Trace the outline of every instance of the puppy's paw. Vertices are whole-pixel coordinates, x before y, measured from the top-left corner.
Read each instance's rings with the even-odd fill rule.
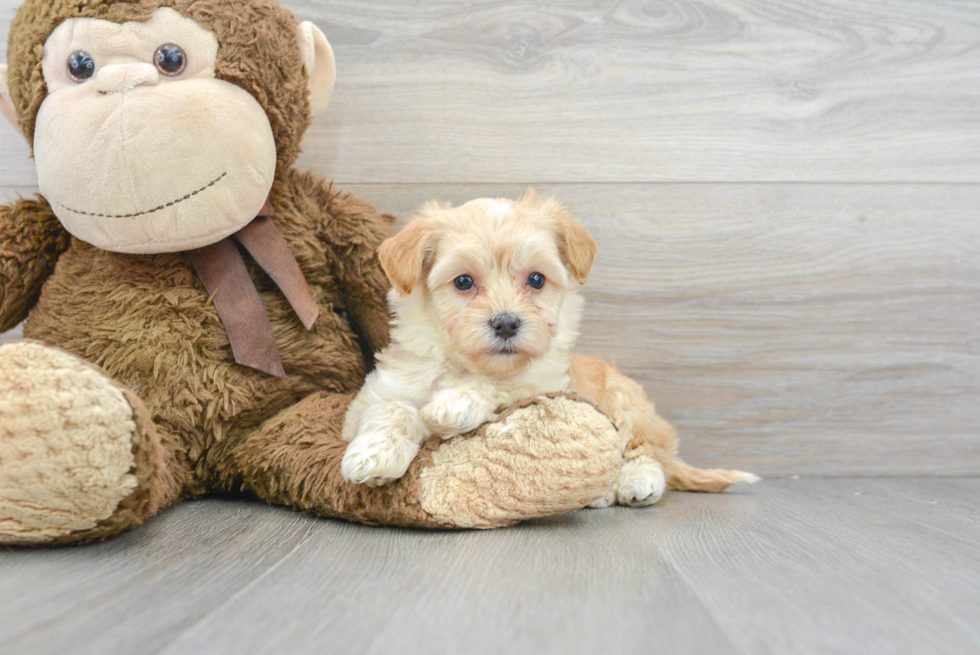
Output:
[[[384,486],[403,476],[417,453],[418,447],[403,440],[390,439],[386,434],[376,432],[372,433],[360,433],[348,446],[341,461],[341,472],[345,481],[372,486]]]
[[[445,439],[471,431],[495,417],[488,400],[475,392],[445,389],[435,393],[429,403],[422,408],[421,413],[422,420],[428,429]]]
[[[383,486],[403,476],[417,453],[420,445],[426,435],[416,409],[405,403],[392,403],[374,409],[362,423],[360,431],[348,445],[341,462],[341,472],[345,481],[373,486]]]
[[[617,499],[617,493],[615,489],[609,491],[606,495],[594,501],[587,506],[588,508],[599,509],[607,508],[615,504]]]
[[[617,499],[618,504],[636,507],[652,505],[662,497],[666,487],[666,480],[660,463],[647,456],[640,456],[635,459],[625,462],[620,471]]]

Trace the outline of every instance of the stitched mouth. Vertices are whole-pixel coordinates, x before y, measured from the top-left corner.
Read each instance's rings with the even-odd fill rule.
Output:
[[[110,218],[125,218],[136,217],[151,214],[178,204],[187,200],[205,191],[216,184],[227,176],[227,170],[216,178],[200,188],[185,195],[169,202],[150,209],[128,214],[110,214],[82,211],[67,206],[59,202],[55,201],[58,205],[71,212],[88,216]]]

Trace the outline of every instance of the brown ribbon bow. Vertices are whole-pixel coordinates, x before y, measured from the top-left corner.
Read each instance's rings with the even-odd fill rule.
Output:
[[[246,249],[256,262],[278,286],[307,330],[312,328],[319,311],[306,279],[290,249],[272,219],[273,210],[268,200],[257,217],[237,233],[214,244],[185,252],[212,298],[213,303],[228,335],[236,362],[278,377],[286,377],[271,323],[234,239]]]

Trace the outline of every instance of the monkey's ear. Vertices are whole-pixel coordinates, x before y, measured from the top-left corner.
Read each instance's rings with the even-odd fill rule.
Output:
[[[0,64],[0,112],[19,132],[19,121],[11,99],[7,77],[7,64]]]
[[[308,76],[308,86],[311,118],[321,112],[328,104],[333,91],[336,75],[336,70],[333,50],[322,31],[312,23],[306,20],[298,25],[298,37],[303,64]]]
[[[383,242],[378,252],[381,265],[396,291],[403,296],[409,295],[421,278],[426,251],[431,234],[429,224],[426,219],[419,217],[407,224],[399,233]]]

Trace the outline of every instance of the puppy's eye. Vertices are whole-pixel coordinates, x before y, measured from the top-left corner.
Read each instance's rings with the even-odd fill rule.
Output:
[[[87,52],[81,50],[72,53],[68,58],[67,67],[69,76],[74,82],[81,83],[86,81],[92,77],[95,71],[95,62],[91,55]]]
[[[472,278],[468,275],[461,275],[456,277],[453,282],[456,289],[460,291],[466,291],[470,289],[474,286],[474,282]]]
[[[178,46],[174,44],[164,44],[157,49],[154,55],[154,62],[159,71],[163,74],[169,76],[176,76],[181,74],[185,70],[187,63],[187,57],[183,50]]]
[[[538,272],[534,272],[529,275],[527,280],[527,284],[534,289],[541,289],[545,285],[546,279],[544,275]]]

